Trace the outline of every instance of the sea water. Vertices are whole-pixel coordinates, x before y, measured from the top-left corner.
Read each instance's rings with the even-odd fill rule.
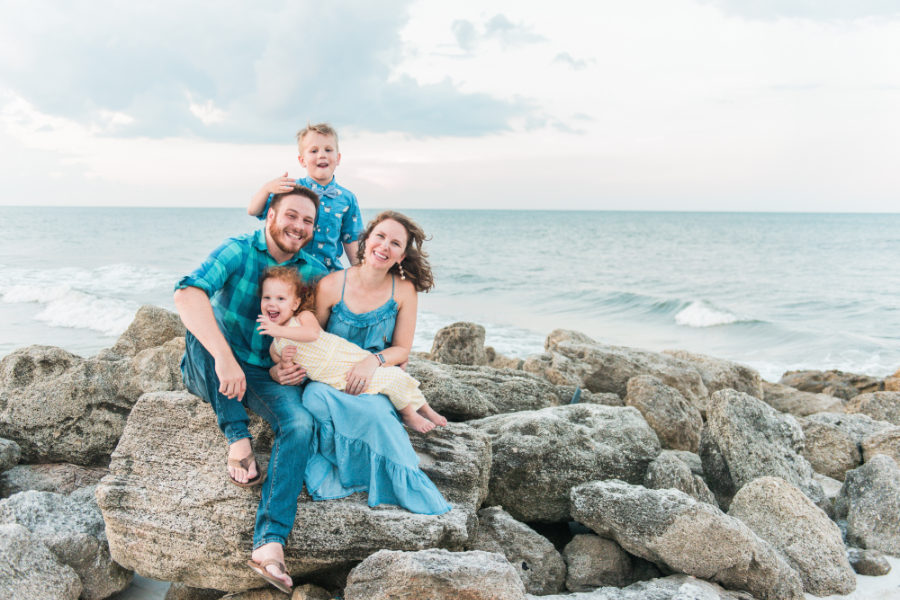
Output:
[[[601,342],[657,350],[680,348],[743,362],[773,381],[790,368],[838,369],[881,376],[900,368],[900,277],[900,215],[560,211],[408,210],[432,238],[426,245],[435,273],[436,289],[420,297],[415,350],[429,350],[436,330],[457,320],[474,321],[487,327],[487,343],[506,356],[525,356],[543,351],[545,336],[555,328],[577,329]],[[226,237],[254,230],[260,223],[237,209],[203,209],[0,207],[0,357],[29,344],[53,344],[87,357],[112,344],[131,321],[140,304],[153,304],[173,310],[172,287]],[[378,211],[363,210],[366,220]]]

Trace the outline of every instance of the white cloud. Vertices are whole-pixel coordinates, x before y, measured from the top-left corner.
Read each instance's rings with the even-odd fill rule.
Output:
[[[190,99],[190,95],[188,95],[190,112],[200,120],[205,125],[210,125],[222,123],[226,120],[227,114],[225,111],[215,106],[213,100],[208,100],[204,103],[200,104],[195,102]]]

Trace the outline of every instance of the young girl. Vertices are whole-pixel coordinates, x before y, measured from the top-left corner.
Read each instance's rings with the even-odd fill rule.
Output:
[[[336,335],[323,331],[311,309],[315,303],[315,294],[312,287],[304,285],[296,270],[289,267],[274,267],[266,270],[261,283],[261,313],[258,319],[260,332],[275,338],[269,349],[274,361],[280,361],[283,348],[290,345],[298,347],[293,361],[306,369],[309,378],[343,391],[346,384],[347,374],[361,359],[371,356],[369,352]],[[419,383],[398,366],[385,367],[377,368],[364,394],[386,394],[406,425],[424,434],[437,426],[445,426],[448,420],[429,407],[419,388]],[[384,360],[378,353],[374,356],[383,364]]]

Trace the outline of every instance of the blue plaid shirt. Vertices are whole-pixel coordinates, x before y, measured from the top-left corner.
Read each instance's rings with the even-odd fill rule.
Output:
[[[183,278],[176,284],[175,290],[194,286],[208,294],[218,325],[238,360],[267,369],[273,364],[268,350],[273,338],[258,333],[256,320],[260,312],[260,296],[259,283],[264,270],[270,266],[296,266],[303,280],[312,284],[328,272],[322,264],[303,250],[286,262],[278,263],[268,252],[264,228],[252,233],[230,238],[211,253],[198,269]]]
[[[342,244],[356,241],[363,228],[361,213],[356,197],[351,191],[336,183],[335,178],[326,186],[322,186],[309,177],[297,179],[296,183],[310,189],[318,194],[320,198],[316,228],[313,241],[304,248],[315,258],[326,266],[329,271],[342,270],[340,259],[343,253]],[[272,198],[271,193],[263,210],[257,217],[261,220],[265,220]]]

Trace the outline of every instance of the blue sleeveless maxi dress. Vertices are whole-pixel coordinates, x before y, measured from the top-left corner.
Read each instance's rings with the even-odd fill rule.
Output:
[[[310,382],[303,393],[303,404],[315,419],[317,428],[305,474],[307,489],[314,500],[338,499],[363,490],[368,492],[368,506],[373,507],[384,503],[398,505],[416,513],[434,515],[442,514],[452,509],[432,482],[418,467],[419,461],[412,447],[408,435],[387,396],[380,394],[349,395],[322,383]],[[372,352],[382,351],[391,345],[398,309],[392,289],[391,298],[383,305],[371,311],[359,314],[351,312],[343,302],[343,288],[340,301],[333,307],[326,329]]]

